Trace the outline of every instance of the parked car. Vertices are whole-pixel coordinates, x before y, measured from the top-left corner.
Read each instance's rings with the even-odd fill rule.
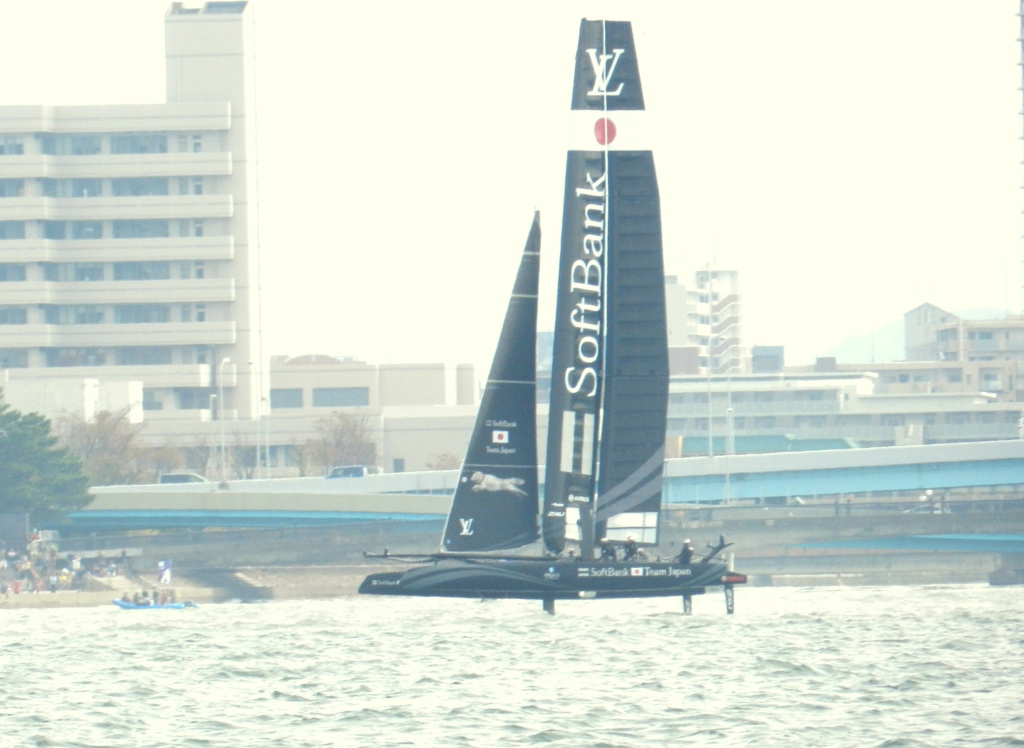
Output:
[[[360,465],[350,465],[346,466],[334,466],[325,477],[330,478],[353,477],[363,477],[367,475],[367,467]]]
[[[159,476],[158,483],[163,484],[203,483],[209,481],[204,477],[192,472],[182,472],[180,473],[166,473]]]

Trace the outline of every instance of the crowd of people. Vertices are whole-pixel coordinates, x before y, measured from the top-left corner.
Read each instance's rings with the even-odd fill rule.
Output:
[[[83,589],[86,576],[102,577],[120,575],[126,570],[128,562],[127,551],[109,558],[100,551],[95,557],[86,559],[76,553],[60,554],[55,544],[43,540],[39,535],[33,534],[28,537],[23,548],[0,541],[0,596],[8,597],[12,594],[55,592],[62,590]]]

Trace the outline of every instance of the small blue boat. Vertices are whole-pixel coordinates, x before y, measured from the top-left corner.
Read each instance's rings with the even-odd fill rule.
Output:
[[[161,603],[142,604],[115,598],[112,602],[119,607],[123,609],[134,610],[161,609],[179,609],[197,607],[195,603],[189,601],[177,603]]]

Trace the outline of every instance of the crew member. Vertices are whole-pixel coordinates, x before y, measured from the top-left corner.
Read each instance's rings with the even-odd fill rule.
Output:
[[[639,551],[638,545],[634,538],[630,534],[625,542],[624,547],[623,561],[631,561],[637,558]]]
[[[694,551],[690,539],[686,538],[683,542],[681,549],[677,557],[677,561],[681,564],[689,564],[692,559]]]
[[[618,561],[615,547],[605,538],[602,538],[600,542],[600,561],[609,561],[613,562]]]

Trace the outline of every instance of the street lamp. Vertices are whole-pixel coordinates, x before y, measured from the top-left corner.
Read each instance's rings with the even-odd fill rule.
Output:
[[[260,437],[261,426],[260,422],[261,416],[261,408],[262,400],[257,403],[255,418],[255,448],[254,471],[254,478],[261,478],[260,471],[261,456]],[[247,362],[249,369],[250,375],[252,375],[254,365],[252,361]],[[251,385],[253,377],[250,377],[250,385]]]
[[[270,477],[270,468],[271,464],[270,459],[271,454],[270,433],[270,410],[269,401],[265,396],[260,399],[266,410],[266,418],[264,419],[265,429],[265,463],[267,477]]]
[[[210,419],[219,419],[218,404],[218,394],[210,394],[209,399],[209,403]],[[209,464],[207,464],[206,468],[209,468]]]
[[[726,413],[726,423],[727,429],[725,457],[725,505],[731,504],[731,489],[730,460],[734,450],[734,440],[733,407],[728,407]]]
[[[221,361],[218,367],[219,409],[218,416],[220,423],[220,445],[221,467],[221,482],[226,481],[227,464],[224,419],[223,417],[226,403],[224,395],[223,369],[226,364],[230,363],[231,359],[225,356]]]

